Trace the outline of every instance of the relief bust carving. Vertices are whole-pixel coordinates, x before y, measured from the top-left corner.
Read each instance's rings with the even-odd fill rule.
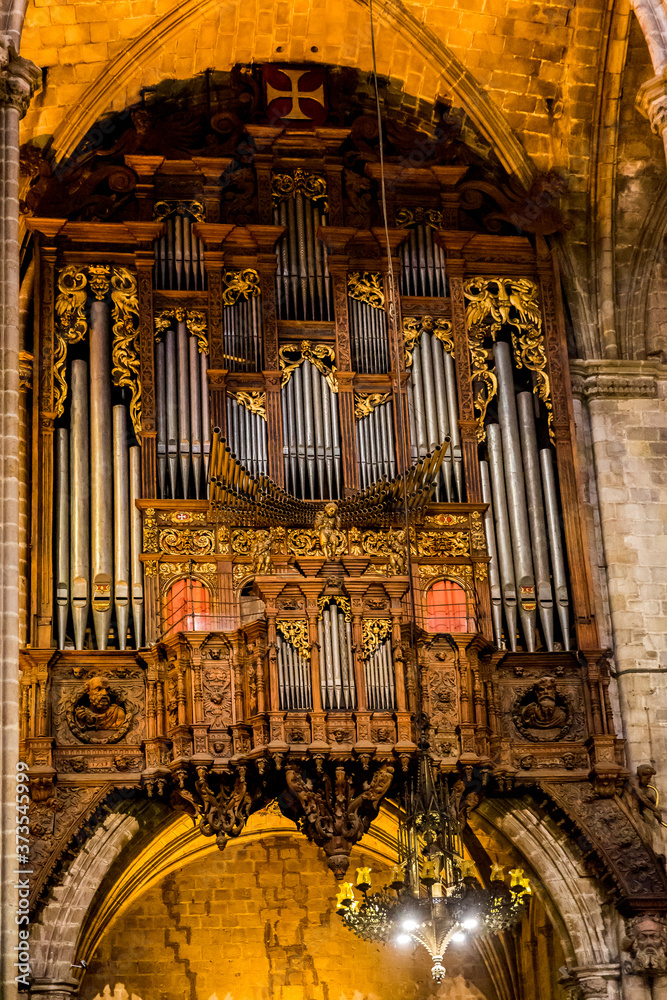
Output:
[[[516,727],[525,738],[536,741],[551,741],[563,739],[571,727],[572,721],[572,713],[566,697],[558,691],[555,679],[550,676],[544,676],[516,700],[512,713],[512,717]]]
[[[100,676],[94,676],[87,679],[70,700],[66,715],[70,730],[80,741],[88,743],[115,743],[124,737],[130,729],[134,713],[129,704],[115,689],[111,688],[107,679]]]

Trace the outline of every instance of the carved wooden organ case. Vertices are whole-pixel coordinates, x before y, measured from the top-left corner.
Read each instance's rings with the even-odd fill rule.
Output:
[[[240,168],[233,155],[155,153],[130,144],[118,162],[130,192],[112,221],[31,216],[36,272],[32,441],[33,477],[30,645],[23,655],[22,740],[34,775],[92,789],[113,781],[159,793],[172,784],[186,808],[206,791],[206,775],[245,761],[259,776],[292,760],[346,760],[402,770],[416,753],[414,715],[421,706],[429,717],[431,750],[443,771],[492,772],[502,782],[616,777],[623,764],[607,694],[608,675],[597,634],[581,518],[564,329],[557,273],[545,239],[505,225],[500,236],[487,232],[471,211],[475,186],[465,162],[437,152],[418,167],[397,152],[387,157],[388,233],[375,213],[380,181],[377,157],[349,169],[350,126],[246,123],[242,139],[253,151]]]

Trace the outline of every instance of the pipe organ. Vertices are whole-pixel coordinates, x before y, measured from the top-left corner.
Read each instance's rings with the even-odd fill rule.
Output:
[[[441,773],[497,773],[506,791],[515,780],[583,781],[597,767],[605,781],[621,767],[607,690],[608,671],[599,643],[578,485],[558,270],[543,235],[520,232],[488,203],[491,181],[468,180],[455,143],[434,143],[418,166],[408,150],[432,125],[413,127],[415,108],[384,135],[389,226],[382,221],[375,109],[364,116],[342,87],[335,116],[321,124],[307,118],[326,90],[292,91],[296,118],[262,115],[262,83],[243,67],[228,87],[254,85],[228,109],[214,85],[206,91],[211,106],[193,103],[197,125],[162,149],[166,126],[143,127],[95,153],[105,179],[118,168],[125,187],[106,182],[100,197],[63,219],[64,194],[55,207],[32,186],[34,214],[24,220],[36,261],[31,467],[29,645],[23,652],[22,749],[40,781],[75,785],[84,771],[86,792],[121,782],[177,804],[221,817],[231,802],[249,802],[257,786],[303,766],[314,783],[353,773],[358,803],[383,779],[401,781],[417,751],[415,718],[428,715],[430,751]],[[155,93],[140,114],[150,120],[162,97]]]

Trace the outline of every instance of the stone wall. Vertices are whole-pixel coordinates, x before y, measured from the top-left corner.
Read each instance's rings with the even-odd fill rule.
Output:
[[[290,1000],[468,1000],[499,1000],[477,955],[468,948],[452,946],[446,955],[447,979],[439,989],[430,978],[430,962],[424,950],[366,943],[345,929],[332,908],[336,886],[320,851],[301,837],[274,836],[262,842],[230,842],[223,853],[215,852],[164,879],[134,902],[116,920],[99,945],[78,993],[81,1000],[104,1000],[106,986],[112,998],[118,984],[142,1000]],[[379,881],[385,881],[389,871],[378,874],[378,864],[358,852],[352,862],[370,864]]]

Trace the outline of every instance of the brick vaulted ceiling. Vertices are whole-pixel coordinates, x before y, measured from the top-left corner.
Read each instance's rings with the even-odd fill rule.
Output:
[[[412,97],[432,102],[442,96],[464,111],[492,146],[505,171],[528,189],[535,174],[554,168],[567,178],[568,230],[560,237],[561,265],[573,323],[575,351],[580,357],[615,356],[641,358],[664,349],[659,331],[650,342],[633,328],[638,314],[663,295],[661,287],[650,286],[635,249],[649,239],[659,243],[666,209],[656,209],[664,183],[664,155],[660,139],[633,105],[639,85],[653,75],[647,48],[628,0],[433,0],[424,4],[376,0],[377,70]],[[23,141],[49,145],[58,160],[70,154],[83,136],[104,113],[121,110],[139,100],[142,90],[168,79],[189,79],[209,68],[223,71],[238,63],[319,61],[368,71],[372,68],[368,5],[355,0],[98,0],[94,2],[30,0],[20,52],[47,70],[45,84],[23,122]]]

